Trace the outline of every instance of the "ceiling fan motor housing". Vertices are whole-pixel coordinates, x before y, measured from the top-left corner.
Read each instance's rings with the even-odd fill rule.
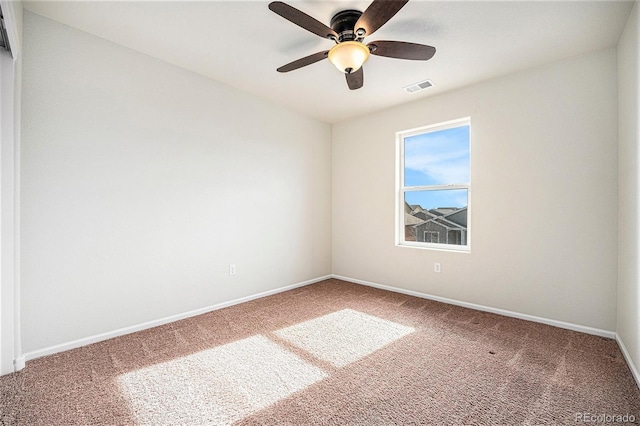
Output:
[[[356,40],[361,41],[362,37],[358,37],[354,32],[355,28],[354,27],[362,14],[362,12],[355,10],[344,10],[334,15],[331,20],[330,23],[331,28],[339,35],[339,42]]]

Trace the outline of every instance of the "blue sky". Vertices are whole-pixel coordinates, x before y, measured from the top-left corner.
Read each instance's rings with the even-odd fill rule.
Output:
[[[465,184],[470,182],[469,125],[417,135],[404,139],[405,161],[404,177],[406,186]],[[429,209],[437,207],[462,207],[467,206],[467,190],[439,190],[437,191],[422,191],[405,193],[405,199],[410,204],[419,204],[424,208]]]

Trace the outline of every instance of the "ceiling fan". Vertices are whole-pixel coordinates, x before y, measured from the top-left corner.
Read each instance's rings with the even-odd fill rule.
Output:
[[[336,44],[329,50],[322,51],[296,60],[278,68],[277,71],[284,73],[306,66],[327,58],[342,72],[346,74],[346,79],[349,89],[354,90],[361,88],[364,83],[363,66],[370,54],[381,56],[401,59],[420,60],[428,60],[437,52],[434,47],[415,43],[381,40],[363,44],[364,38],[371,35],[388,21],[406,4],[409,0],[374,0],[363,13],[352,9],[340,11],[332,17],[329,27],[301,11],[281,1],[274,1],[269,4],[269,9],[295,24],[321,37],[333,40]]]

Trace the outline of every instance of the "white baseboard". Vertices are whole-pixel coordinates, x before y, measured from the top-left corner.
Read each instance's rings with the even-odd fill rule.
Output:
[[[20,356],[15,359],[13,363],[14,365],[14,372],[17,372],[21,370],[25,367],[26,361],[26,360],[25,356]]]
[[[623,341],[617,332],[615,338],[631,371],[634,378],[638,387],[640,388],[640,373],[629,353]]]
[[[632,362],[622,342],[617,336],[615,332],[535,316],[447,298],[357,279],[338,275],[332,274],[248,296],[186,312],[132,326],[126,327],[49,347],[26,353],[14,361],[15,370],[17,371],[23,368],[26,361],[80,347],[112,338],[155,327],[249,301],[305,286],[328,279],[333,278],[394,292],[487,312],[545,324],[617,340],[637,382],[640,383],[638,371]]]
[[[308,285],[331,278],[331,274],[309,280],[252,295],[182,313],[155,320],[132,326],[122,328],[108,332],[95,335],[60,344],[26,353],[13,362],[17,369],[19,359],[22,359],[22,368],[26,361],[92,344],[112,338],[121,336],[173,322],[199,315],[224,308],[268,296]]]
[[[540,323],[607,338],[615,339],[616,333],[611,331],[560,321],[511,311],[457,300],[404,289],[380,284],[333,274],[331,277],[337,279],[381,289],[436,301],[472,309],[530,321]]]

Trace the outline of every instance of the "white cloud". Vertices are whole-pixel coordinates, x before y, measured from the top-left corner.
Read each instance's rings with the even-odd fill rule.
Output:
[[[432,182],[445,184],[469,182],[469,147],[467,138],[453,135],[445,131],[425,134],[405,139],[405,168],[420,172],[431,178]]]
[[[468,152],[459,152],[436,155],[433,154],[405,155],[405,167],[425,174],[439,183],[464,183],[469,182],[469,161]]]

